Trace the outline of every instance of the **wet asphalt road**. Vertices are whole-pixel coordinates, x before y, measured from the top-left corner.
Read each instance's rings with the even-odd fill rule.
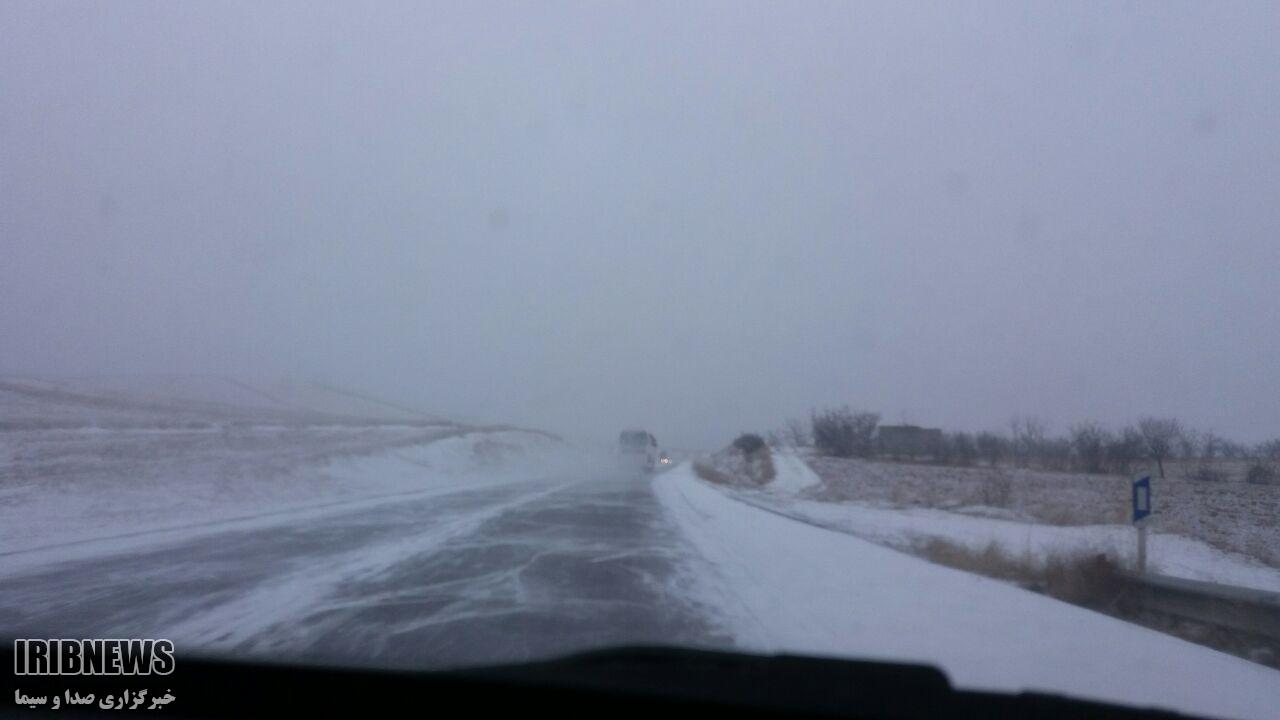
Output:
[[[424,668],[524,660],[598,647],[634,643],[724,646],[733,642],[689,596],[689,551],[668,524],[645,476],[581,479],[543,479],[472,488],[248,530],[230,530],[94,558],[56,563],[0,579],[0,625],[21,637],[144,637],[173,639],[178,654],[229,655]]]

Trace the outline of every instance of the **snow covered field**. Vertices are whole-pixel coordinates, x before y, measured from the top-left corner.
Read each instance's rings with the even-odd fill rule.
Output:
[[[6,557],[23,551],[25,563],[36,556],[25,551],[44,547],[65,555],[70,544],[143,534],[173,528],[189,533],[230,521],[245,522],[286,512],[314,513],[472,481],[481,473],[486,483],[531,476],[561,467],[559,443],[535,432],[463,426],[391,408],[384,414],[372,401],[321,387],[308,394],[299,386],[259,393],[245,384],[213,378],[173,379],[155,385],[114,379],[61,382],[6,379],[0,382],[0,416],[6,425],[0,435],[0,568],[17,560]]]
[[[1128,559],[1136,553],[1136,532],[1128,525],[1094,525],[1068,526],[1045,524],[1026,516],[1000,517],[1000,509],[966,505],[950,511],[924,507],[899,507],[885,501],[845,502],[820,501],[809,498],[820,494],[822,479],[795,453],[774,450],[777,479],[760,489],[740,488],[733,490],[742,500],[823,527],[834,529],[901,550],[916,550],[930,540],[942,539],[980,552],[994,544],[1008,556],[1041,565],[1052,555],[1101,554]],[[1243,554],[1227,552],[1183,535],[1157,531],[1150,537],[1149,562],[1152,571],[1179,577],[1280,592],[1280,570]]]
[[[1129,526],[1130,485],[1126,477],[979,467],[966,468],[821,457],[806,458],[822,481],[803,495],[807,499],[880,508],[921,508],[964,514],[982,514],[1036,525],[1083,529],[1079,532],[1037,532],[1040,536],[1065,539],[1093,538],[1106,547]],[[1208,545],[1231,557],[1243,556],[1280,572],[1280,487],[1233,482],[1206,483],[1172,476],[1152,481],[1153,531],[1162,537],[1178,537],[1198,545]],[[1161,543],[1167,548],[1184,548],[1188,554],[1205,555],[1204,551],[1189,549],[1193,546],[1175,539]],[[1181,561],[1166,554],[1163,558],[1167,571],[1173,572]],[[1202,577],[1190,569],[1188,577]]]
[[[655,490],[674,520],[705,561],[698,590],[707,605],[720,608],[744,646],[760,650],[918,661],[940,666],[958,687],[1010,691],[1031,689],[1142,706],[1156,706],[1222,717],[1273,718],[1280,703],[1280,672],[999,582],[937,565],[844,533],[817,527],[739,501],[732,491],[700,481],[686,464],[656,479]],[[802,486],[805,478],[787,480]]]
[[[1135,532],[1132,528],[1114,525],[1065,527],[967,515],[932,509],[878,507],[855,503],[830,503],[763,495],[753,500],[791,516],[900,549],[919,547],[923,541],[936,538],[946,540],[980,551],[995,543],[1009,556],[1042,562],[1052,554],[1104,553],[1112,557],[1129,558],[1136,553]],[[1180,577],[1280,592],[1280,570],[1262,564],[1244,555],[1223,552],[1207,544],[1180,535],[1156,532],[1149,539],[1149,567],[1154,572]]]

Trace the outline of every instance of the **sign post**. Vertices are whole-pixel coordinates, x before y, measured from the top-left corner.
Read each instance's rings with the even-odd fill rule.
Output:
[[[1133,523],[1137,529],[1138,539],[1138,547],[1137,568],[1139,573],[1145,573],[1147,564],[1147,519],[1151,512],[1150,481],[1150,475],[1143,475],[1132,482],[1132,511]]]

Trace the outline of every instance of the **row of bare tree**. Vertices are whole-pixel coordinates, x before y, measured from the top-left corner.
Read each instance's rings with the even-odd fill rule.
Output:
[[[1052,435],[1043,421],[1030,416],[1018,416],[1009,421],[1008,432],[946,433],[927,451],[928,460],[947,465],[970,466],[980,464],[1100,474],[1129,474],[1141,463],[1154,463],[1161,477],[1165,476],[1167,461],[1178,460],[1188,475],[1200,479],[1220,479],[1215,463],[1220,460],[1250,461],[1246,479],[1255,482],[1273,482],[1280,479],[1280,439],[1251,446],[1187,427],[1175,418],[1146,417],[1114,431],[1097,422],[1087,421],[1072,425],[1065,435]],[[788,420],[782,429],[770,434],[771,443],[814,447],[821,453],[837,457],[875,457],[878,453],[876,430],[880,423],[879,413],[856,411],[846,407],[815,410],[807,422],[797,418]]]

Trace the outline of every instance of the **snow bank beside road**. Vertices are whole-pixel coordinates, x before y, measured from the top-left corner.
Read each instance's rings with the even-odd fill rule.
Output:
[[[1156,705],[1189,712],[1240,718],[1272,718],[1280,702],[1280,672],[991,580],[936,565],[842,533],[820,528],[741,503],[697,479],[686,465],[655,479],[655,492],[692,544],[716,569],[700,589],[706,603],[722,609],[744,646],[767,651],[918,661],[940,666],[957,686],[1008,691],[1031,689],[1136,705]]]
[[[1104,553],[1114,557],[1128,557],[1136,553],[1136,537],[1133,527],[1113,525],[1083,526],[1055,526],[1032,522],[972,516],[925,508],[887,508],[858,503],[836,503],[761,496],[752,499],[787,515],[893,547],[907,549],[933,538],[943,539],[979,551],[994,543],[1011,557],[1023,557],[1042,562],[1053,554]],[[1223,552],[1204,543],[1184,536],[1166,533],[1153,533],[1148,550],[1152,571],[1174,576],[1280,592],[1280,571],[1242,555]]]
[[[775,479],[766,486],[772,491],[789,494],[796,494],[808,488],[816,486],[821,482],[820,478],[810,469],[805,461],[791,450],[775,448],[771,450],[775,472]]]
[[[419,487],[425,482],[463,479],[481,475],[493,479],[504,477],[526,477],[568,470],[572,465],[572,459],[567,457],[562,443],[535,433],[520,431],[497,431],[493,432],[473,432],[446,437],[429,443],[417,444],[370,455],[346,457],[332,461],[323,469],[326,475],[348,484],[384,487],[392,490]]]
[[[763,493],[744,488],[734,490],[746,501],[816,525],[837,530],[898,549],[913,550],[934,539],[944,540],[979,552],[995,544],[1006,556],[1042,564],[1052,555],[1105,554],[1114,558],[1130,558],[1136,554],[1136,535],[1132,526],[1113,524],[1075,525],[1053,525],[1037,521],[1035,517],[1019,510],[974,506],[945,509],[892,505],[888,502],[817,500],[807,499],[821,494],[801,492],[821,485],[821,478],[794,452],[774,451],[774,459],[779,478],[765,487],[772,492]],[[1280,592],[1280,571],[1244,554],[1227,552],[1185,535],[1161,531],[1158,526],[1151,538],[1148,557],[1154,572],[1190,579]]]

